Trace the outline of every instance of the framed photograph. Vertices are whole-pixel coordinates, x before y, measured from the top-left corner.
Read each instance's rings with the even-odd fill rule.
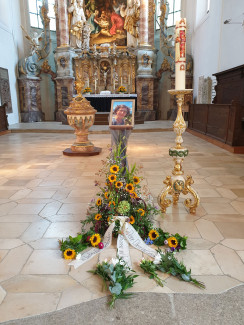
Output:
[[[123,100],[119,99],[121,100],[112,100],[111,105],[110,118],[109,123],[109,127],[112,129],[129,129],[134,127],[134,120],[135,100],[133,99],[127,99]]]

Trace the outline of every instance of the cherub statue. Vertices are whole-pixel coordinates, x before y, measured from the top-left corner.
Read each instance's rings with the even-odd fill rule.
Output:
[[[39,35],[37,32],[33,32],[33,36],[29,35],[27,31],[25,30],[23,26],[21,26],[22,29],[26,35],[25,36],[26,39],[30,42],[31,48],[31,55],[32,55],[38,50],[40,50],[40,43],[43,39],[42,36],[44,32],[43,30]]]

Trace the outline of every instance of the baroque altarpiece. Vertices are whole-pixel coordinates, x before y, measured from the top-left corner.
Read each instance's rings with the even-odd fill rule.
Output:
[[[75,93],[74,86],[75,80],[83,80],[85,90],[86,87],[93,96],[115,96],[119,91],[119,87],[123,86],[126,90],[125,96],[133,95],[137,97],[137,115],[146,120],[154,120],[157,106],[157,97],[156,67],[157,51],[154,47],[154,15],[155,7],[154,0],[55,0],[57,47],[54,51],[56,66],[56,73],[52,72],[46,61],[40,65],[41,60],[45,60],[50,50],[50,34],[48,16],[44,4],[42,10],[44,31],[42,37],[28,37],[32,47],[30,56],[20,61],[19,66],[20,75],[19,82],[20,88],[21,116],[28,122],[28,116],[35,120],[35,113],[38,121],[43,118],[40,109],[39,86],[41,73],[50,73],[55,84],[57,113],[56,111],[56,120],[62,121],[65,116],[63,112],[68,106]],[[23,87],[26,87],[26,93],[30,93],[34,96],[31,101],[36,103],[33,108],[25,104],[30,102],[24,95]],[[36,92],[33,91],[32,87],[36,87]]]

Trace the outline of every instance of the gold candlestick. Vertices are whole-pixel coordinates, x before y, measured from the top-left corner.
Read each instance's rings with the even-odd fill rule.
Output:
[[[176,134],[176,140],[175,138],[176,146],[169,149],[169,155],[173,157],[174,163],[174,168],[172,172],[172,176],[167,176],[163,183],[166,185],[166,188],[162,190],[158,197],[158,203],[160,206],[162,211],[166,212],[167,207],[171,206],[171,200],[166,198],[167,195],[171,195],[173,199],[173,204],[177,204],[179,197],[181,193],[185,195],[189,193],[193,196],[194,200],[188,198],[184,201],[184,205],[189,209],[190,213],[195,213],[198,206],[200,202],[200,199],[197,193],[191,186],[194,182],[191,176],[187,176],[186,179],[183,176],[182,164],[184,159],[188,154],[188,149],[183,147],[182,146],[183,140],[182,135],[186,129],[186,124],[183,117],[182,112],[182,105],[184,101],[184,95],[192,92],[192,89],[187,89],[183,90],[169,90],[170,95],[176,95],[177,99],[177,103],[178,111],[176,119],[173,125],[174,131]]]

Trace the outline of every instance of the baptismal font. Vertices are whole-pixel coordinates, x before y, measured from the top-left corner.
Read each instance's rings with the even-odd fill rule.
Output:
[[[101,152],[101,148],[95,147],[93,143],[88,140],[89,129],[94,123],[96,111],[91,105],[89,101],[81,95],[85,82],[79,77],[75,83],[75,87],[77,92],[77,96],[73,98],[68,108],[64,112],[67,116],[68,124],[75,129],[76,140],[71,146],[71,148],[68,148],[63,151],[63,155],[74,156],[83,156],[96,155]]]

